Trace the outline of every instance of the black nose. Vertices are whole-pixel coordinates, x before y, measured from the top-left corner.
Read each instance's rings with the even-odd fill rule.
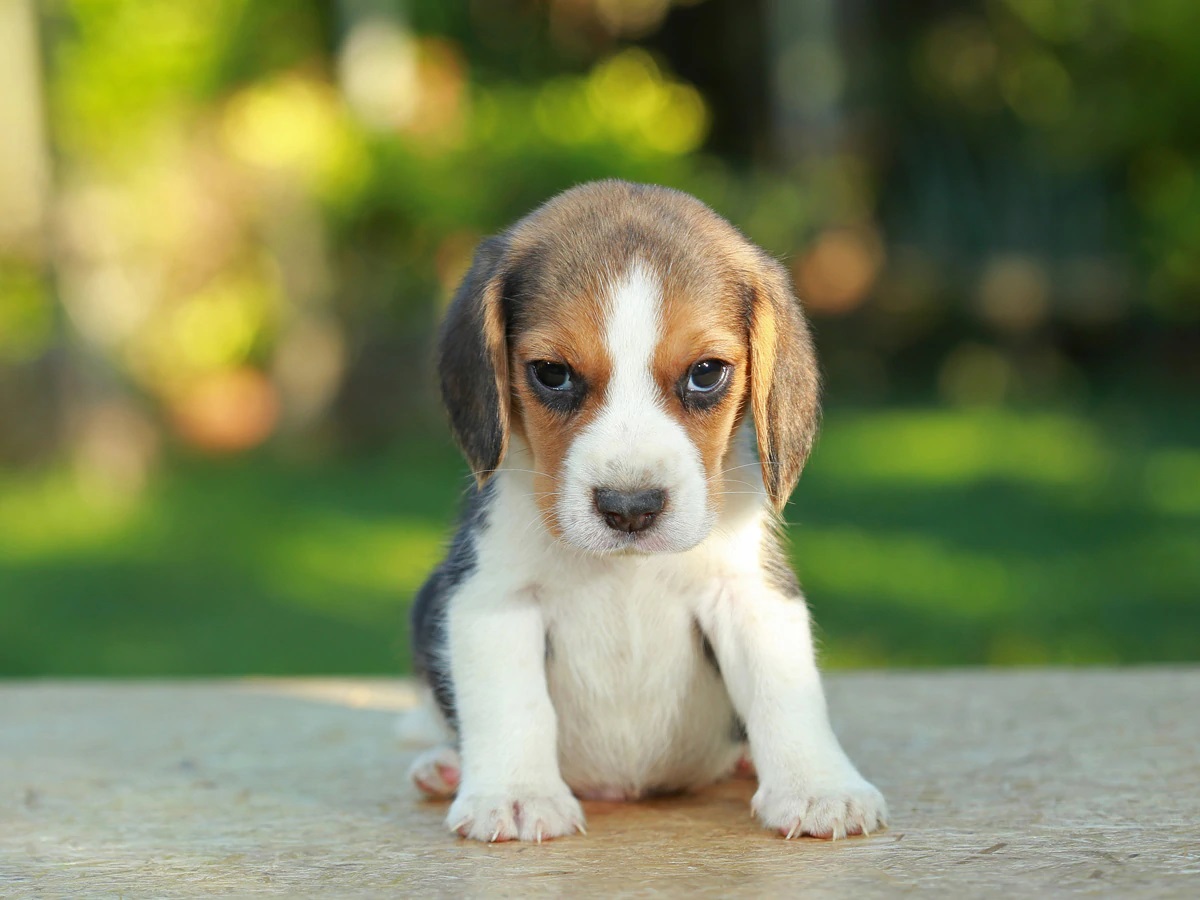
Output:
[[[663,510],[667,493],[659,489],[650,489],[634,491],[624,491],[599,487],[594,492],[596,508],[603,516],[608,526],[615,530],[631,533],[640,532],[650,527],[656,515]]]

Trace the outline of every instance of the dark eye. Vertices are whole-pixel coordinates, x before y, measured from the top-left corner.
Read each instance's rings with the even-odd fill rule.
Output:
[[[572,386],[571,370],[565,364],[547,361],[540,361],[532,364],[534,375],[537,381],[546,388],[557,391],[563,391],[570,390]]]
[[[719,360],[709,359],[694,364],[690,370],[686,390],[701,393],[708,393],[719,387],[724,381],[729,367]]]

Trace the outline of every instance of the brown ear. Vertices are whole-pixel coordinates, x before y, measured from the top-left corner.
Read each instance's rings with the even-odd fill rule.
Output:
[[[820,378],[810,331],[799,303],[792,293],[786,270],[775,261],[764,258],[758,272],[750,280],[750,396],[764,483],[774,509],[781,512],[797,482],[813,445],[819,421]]]
[[[438,366],[442,396],[455,437],[480,485],[485,483],[504,458],[508,442],[511,400],[504,301],[506,240],[501,237],[486,240],[477,250],[470,269],[460,285],[447,311],[440,334],[438,352]]]

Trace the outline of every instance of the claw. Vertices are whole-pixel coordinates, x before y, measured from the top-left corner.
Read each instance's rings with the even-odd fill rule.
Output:
[[[542,842],[543,837],[542,828],[541,824],[539,823],[536,828],[536,841],[539,846]]]
[[[491,843],[496,843],[502,830],[502,826],[497,826],[490,840]]]
[[[587,831],[583,823],[577,823],[576,827],[579,833],[587,837]]]
[[[800,821],[798,820],[792,827],[790,831],[786,834],[785,840],[791,841],[800,827]]]

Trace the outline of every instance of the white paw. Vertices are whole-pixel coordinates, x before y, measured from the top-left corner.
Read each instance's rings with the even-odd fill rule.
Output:
[[[775,829],[787,839],[804,835],[835,840],[858,834],[867,835],[886,826],[887,810],[883,796],[876,788],[856,773],[784,787],[762,784],[753,798],[752,808],[764,825]]]
[[[468,790],[461,791],[451,807],[446,820],[449,828],[464,837],[487,842],[497,842],[517,840],[539,842],[576,833],[585,833],[583,812],[576,799],[563,784],[560,789],[516,789],[500,793],[475,793]]]
[[[443,745],[429,749],[417,756],[409,768],[409,776],[418,789],[431,797],[448,797],[453,795],[458,787],[461,775],[461,764],[458,752],[452,747]]]

